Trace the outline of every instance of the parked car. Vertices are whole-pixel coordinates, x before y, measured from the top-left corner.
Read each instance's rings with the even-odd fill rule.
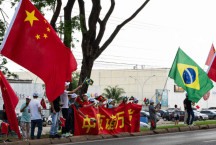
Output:
[[[208,115],[208,119],[215,119],[216,121],[216,112],[209,110],[203,110],[199,112],[207,115]]]
[[[164,110],[161,109],[157,112],[161,114],[159,115],[162,117],[164,116],[162,115],[168,111]]]
[[[198,116],[199,116],[199,120],[207,120],[208,119],[208,115],[206,114],[201,113],[198,111],[194,110],[194,114]]]
[[[52,120],[51,115],[50,115],[47,120],[47,124],[50,125],[52,125]]]
[[[145,111],[141,111],[140,114],[140,122],[143,122],[148,124],[149,120],[148,122],[149,118],[149,113],[148,113]]]
[[[175,108],[169,108],[165,111],[171,112],[169,113],[173,112]]]
[[[149,112],[145,111],[141,111],[140,114],[140,116],[144,117],[145,115],[148,119],[149,122],[150,115]],[[156,121],[158,121],[162,118],[161,117],[156,114]]]
[[[179,117],[179,121],[184,121],[185,112],[180,110],[176,112],[180,115]],[[173,111],[170,115],[172,121],[174,121],[175,120],[174,115],[175,112]]]
[[[180,114],[179,119],[179,121],[184,121],[185,113],[185,111],[183,111],[180,110],[176,112]],[[194,121],[200,120],[200,116],[198,114],[194,113]],[[172,121],[174,121],[174,112],[172,112],[170,116]]]
[[[167,111],[163,113],[162,119],[165,121],[171,121],[171,114],[172,112]]]
[[[206,110],[210,110],[216,112],[216,107],[210,107]]]

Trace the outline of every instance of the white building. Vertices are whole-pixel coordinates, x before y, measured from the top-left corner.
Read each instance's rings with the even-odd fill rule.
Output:
[[[88,93],[93,94],[97,93],[101,95],[104,91],[104,88],[107,88],[109,86],[113,87],[117,85],[119,87],[124,89],[126,93],[122,95],[125,95],[129,97],[133,96],[138,98],[140,104],[144,103],[143,102],[144,98],[156,100],[161,97],[162,92],[164,91],[162,98],[162,104],[164,109],[169,107],[173,108],[176,103],[182,110],[183,108],[183,101],[185,98],[185,92],[181,90],[178,86],[176,86],[173,80],[168,78],[169,68],[160,68],[156,69],[150,68],[152,69],[130,69],[108,70],[93,70],[91,74],[91,79],[95,80],[93,86],[89,86]],[[43,81],[36,76],[29,72],[18,72],[19,79],[24,79],[32,80],[30,84],[16,84],[11,82],[12,89],[13,88],[17,94],[22,94],[22,96],[30,95],[34,92],[38,92],[43,97],[44,90],[42,86]],[[210,98],[205,102],[202,98],[196,105],[200,105],[200,108],[206,108],[216,106],[216,86],[210,91]],[[1,108],[1,103],[0,106]]]

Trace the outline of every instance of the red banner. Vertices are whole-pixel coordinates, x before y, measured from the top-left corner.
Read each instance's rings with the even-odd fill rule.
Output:
[[[75,129],[74,135],[85,135],[90,134],[88,135],[107,134],[117,134],[121,132],[139,132],[140,130],[140,113],[142,106],[140,105],[129,103],[129,104],[122,106],[121,106],[114,108],[109,109],[109,108],[100,107],[96,108],[97,107],[92,107],[80,108],[80,110],[88,117],[84,118],[74,109]]]

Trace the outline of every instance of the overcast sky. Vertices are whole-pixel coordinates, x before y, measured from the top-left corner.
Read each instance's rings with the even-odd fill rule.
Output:
[[[95,68],[133,68],[133,66],[137,64],[139,69],[142,65],[149,68],[162,67],[170,68],[178,48],[179,47],[193,59],[199,65],[204,68],[206,59],[212,44],[216,39],[216,15],[215,11],[216,5],[216,0],[151,0],[147,5],[137,16],[137,17],[124,27],[119,33],[115,39],[111,44],[95,63]],[[116,0],[116,4],[114,12],[107,26],[106,38],[112,33],[115,27],[131,15],[145,0],[138,0],[134,1],[130,0],[123,0],[125,1]],[[80,68],[81,53],[80,44],[76,44],[76,48],[72,49]],[[109,5],[109,0],[102,0],[102,13],[104,15]],[[86,2],[87,13],[89,13],[91,7],[90,3]],[[8,14],[10,18],[12,17],[14,11],[10,10]],[[78,32],[74,35],[81,40],[79,33]],[[45,15],[48,20],[50,20],[50,15]],[[10,65],[8,66],[12,69],[17,68]],[[78,9],[76,8],[73,12],[77,13]],[[103,39],[104,42],[107,39]]]

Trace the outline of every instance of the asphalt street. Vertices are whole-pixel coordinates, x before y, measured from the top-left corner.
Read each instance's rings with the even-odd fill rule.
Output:
[[[113,145],[216,145],[216,129],[210,129],[206,130],[190,131],[185,132],[171,133],[164,134],[160,134],[144,136],[139,136],[119,138],[105,139],[93,141],[89,141],[72,143],[67,143],[67,145]]]

